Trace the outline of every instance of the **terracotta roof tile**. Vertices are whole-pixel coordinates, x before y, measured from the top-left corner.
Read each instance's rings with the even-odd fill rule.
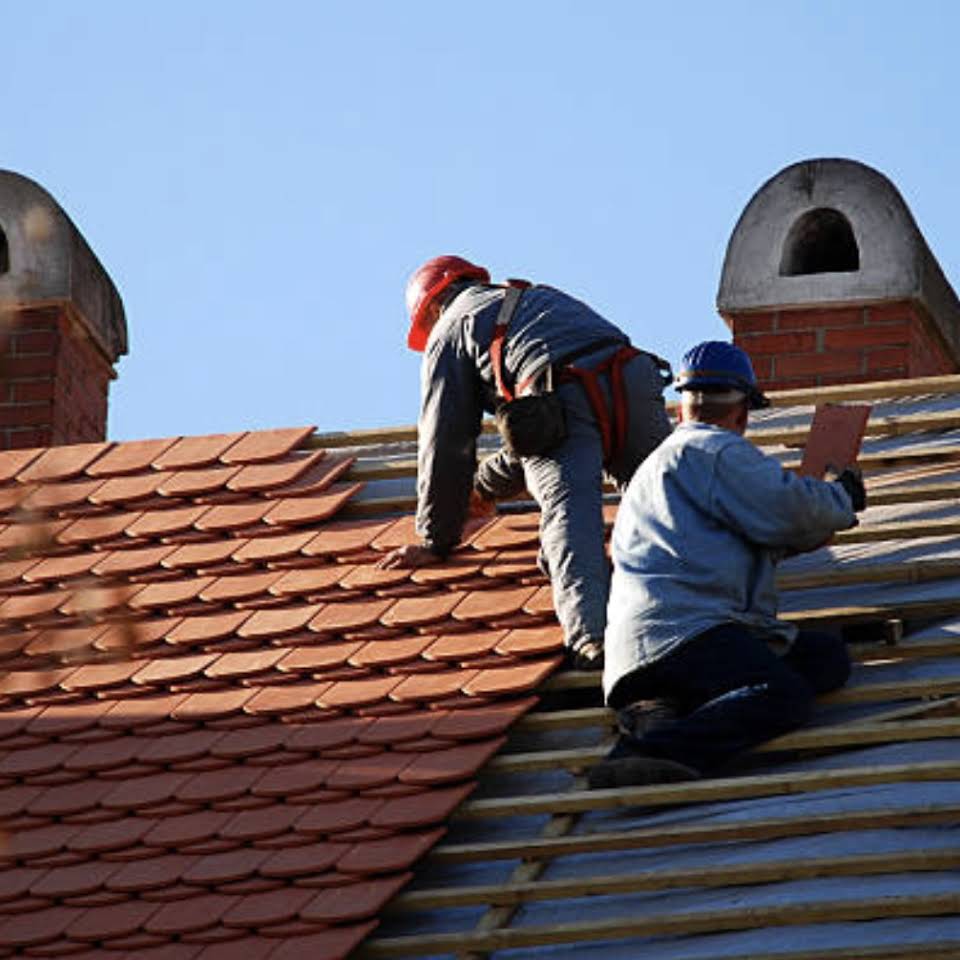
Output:
[[[45,448],[32,448],[30,449],[0,451],[0,483],[6,483],[12,480],[45,452]]]
[[[145,744],[149,742],[135,737],[111,737],[106,740],[90,744],[79,749],[64,761],[64,768],[73,771],[82,771],[86,773],[98,773],[114,768],[127,766],[133,762]]]
[[[170,545],[155,546],[120,550],[92,555],[96,557],[96,563],[91,567],[91,571],[98,576],[119,576],[132,575],[157,568],[163,559],[178,548]]]
[[[503,578],[534,577],[541,574],[538,564],[538,553],[536,548],[525,548],[499,551],[492,559],[484,563],[482,567],[482,575],[494,578]]]
[[[321,609],[322,604],[314,604],[280,608],[273,610],[269,609],[257,610],[237,629],[237,636],[248,638],[264,638],[284,635],[303,630]]]
[[[439,829],[421,832],[398,834],[384,839],[355,845],[337,864],[337,868],[340,872],[355,874],[380,874],[407,869],[438,841],[445,831]]]
[[[89,573],[96,564],[103,561],[107,555],[98,553],[80,554],[50,557],[39,562],[35,560],[20,561],[12,566],[25,567],[22,574],[24,580],[31,583],[45,583],[66,580]]]
[[[299,555],[302,547],[316,535],[311,531],[278,534],[270,533],[251,539],[239,545],[233,555],[234,560],[239,563],[251,562],[256,563],[275,561]]]
[[[428,826],[446,821],[455,809],[474,789],[474,784],[464,784],[458,786],[440,789],[427,789],[390,800],[368,819],[371,825],[393,829],[405,829]]]
[[[69,595],[61,591],[52,590],[47,592],[10,596],[0,604],[0,619],[10,621],[21,621],[30,622],[43,619],[56,611]]]
[[[488,696],[519,693],[534,689],[560,664],[560,657],[547,660],[504,667],[488,668],[480,671],[479,675],[464,685],[464,692],[472,696]]]
[[[539,514],[508,514],[497,517],[472,539],[472,547],[482,550],[505,550],[538,545],[539,538]]]
[[[27,696],[55,689],[64,678],[70,675],[74,668],[60,668],[60,669],[20,671],[10,672],[0,677],[0,695],[11,696]]]
[[[394,601],[388,598],[376,598],[378,599],[347,601],[325,604],[309,622],[310,629],[318,633],[339,633],[359,629],[377,623],[383,614],[394,605]]]
[[[263,492],[276,488],[288,486],[309,471],[311,467],[324,457],[324,451],[316,451],[306,455],[279,461],[245,466],[228,481],[227,486],[231,491],[244,493]]]
[[[332,867],[350,849],[348,844],[333,842],[311,842],[311,843],[273,852],[259,867],[259,872],[264,876],[288,879],[320,873]]]
[[[442,585],[462,581],[475,576],[480,572],[483,560],[468,553],[461,552],[452,554],[444,563],[422,567],[411,571],[411,580],[416,583],[426,585]]]
[[[170,569],[198,569],[224,563],[230,560],[232,555],[238,548],[237,542],[232,540],[223,540],[185,544],[178,547],[167,547],[162,560],[162,567]]]
[[[200,531],[219,533],[242,530],[258,523],[271,507],[267,502],[253,502],[249,503],[223,504],[214,506],[195,521],[194,526]]]
[[[365,825],[370,817],[383,806],[384,800],[373,798],[352,797],[348,799],[338,799],[325,803],[314,804],[307,808],[305,813],[295,825],[296,832],[316,836],[331,836],[337,841],[337,835],[354,828]]]
[[[346,590],[373,591],[404,583],[410,583],[410,577],[411,571],[406,569],[379,569],[371,565],[356,565],[342,575],[339,581],[341,587]]]
[[[153,467],[158,470],[181,470],[207,466],[217,462],[223,453],[246,435],[242,433],[193,436],[180,439],[153,460]]]
[[[241,712],[245,703],[254,695],[255,690],[239,688],[191,694],[171,711],[171,717],[178,720],[193,722],[208,721],[230,716]]]
[[[200,598],[206,601],[217,603],[230,603],[240,600],[258,596],[267,592],[272,584],[281,578],[282,574],[276,571],[252,573],[218,577],[212,584],[205,587],[199,594]]]
[[[445,634],[433,640],[422,655],[429,660],[452,661],[456,662],[489,655],[494,649],[507,635],[507,630],[474,630]]]
[[[244,434],[219,457],[224,463],[245,464],[259,463],[284,457],[307,440],[312,434],[315,428],[311,426],[254,431]]]
[[[86,700],[75,704],[57,704],[47,707],[27,725],[26,731],[33,735],[48,738],[60,738],[96,726],[100,718],[113,706],[108,700]]]
[[[284,498],[274,501],[272,508],[263,518],[266,523],[277,526],[296,526],[312,523],[318,523],[328,519],[338,512],[341,507],[363,488],[362,482],[332,484],[326,492],[308,496]]]
[[[233,904],[233,898],[216,894],[209,894],[167,904],[151,915],[142,926],[146,931],[164,935],[181,935],[211,927],[217,924],[222,916]]]
[[[430,711],[412,711],[401,715],[380,717],[374,719],[373,723],[359,734],[357,741],[362,744],[388,745],[416,739],[426,736],[438,719],[438,714]]]
[[[35,486],[22,502],[25,509],[40,511],[60,511],[86,503],[89,497],[104,483],[100,479],[82,479],[56,483],[46,483]]]
[[[301,960],[306,957],[321,957],[325,960],[345,960],[350,953],[376,926],[375,921],[370,923],[336,927],[314,934],[297,938],[292,938],[280,944],[270,956],[270,960]],[[210,960],[205,957],[200,960]],[[396,889],[404,884],[400,883]]]
[[[204,671],[205,675],[212,679],[241,680],[261,674],[271,669],[286,655],[286,651],[283,647],[276,649],[259,649],[241,652],[224,653]]]
[[[198,810],[198,811],[160,819],[157,823],[144,837],[144,842],[151,846],[173,850],[180,850],[216,837],[235,814],[210,810]]]
[[[430,636],[413,635],[394,639],[379,639],[363,642],[358,650],[349,657],[349,663],[359,667],[382,667],[409,662],[417,659],[430,644],[434,642],[434,638]]]
[[[150,661],[133,679],[135,683],[160,687],[176,683],[182,683],[187,680],[202,674],[205,668],[214,662],[219,655],[212,653],[190,656],[170,657]]]
[[[176,646],[190,646],[222,640],[235,634],[243,624],[253,616],[249,611],[230,611],[216,614],[186,617],[178,622],[167,631],[166,638],[169,643]]]
[[[76,616],[86,621],[98,619],[113,612],[122,610],[133,603],[145,588],[138,584],[122,584],[114,583],[102,586],[98,584],[86,585],[77,584],[71,596],[58,608],[62,613],[71,616]]]
[[[24,648],[24,653],[31,657],[54,658],[61,660],[75,659],[80,654],[90,649],[107,628],[103,625],[82,627],[71,627],[42,630]]]
[[[227,926],[258,929],[271,926],[297,918],[300,910],[317,895],[312,891],[292,889],[286,886],[280,889],[266,893],[254,894],[241,898],[223,917],[223,923]]]
[[[0,922],[0,946],[15,948],[50,942],[56,940],[76,921],[85,914],[81,909],[56,906],[45,909],[27,912]]]
[[[326,786],[331,789],[355,792],[391,783],[398,777],[401,772],[411,761],[411,756],[387,751],[378,751],[372,755],[343,761],[326,777]]]
[[[319,698],[332,684],[328,680],[315,683],[291,684],[265,687],[255,693],[253,697],[244,704],[244,712],[254,716],[280,716],[286,714],[299,712],[315,705]]]
[[[67,839],[66,848],[74,852],[81,853],[102,855],[110,851],[128,848],[139,842],[152,826],[154,821],[144,818],[131,816],[107,821],[81,828]],[[104,807],[110,807],[111,794],[102,801]],[[127,809],[137,809],[148,804],[144,803],[136,803]]]
[[[428,785],[452,783],[472,777],[504,743],[504,738],[499,738],[467,744],[459,744],[448,749],[416,754],[414,760],[400,773],[399,778],[402,782],[417,785]]]
[[[108,443],[85,443],[64,446],[50,447],[17,474],[17,480],[22,483],[42,482],[47,483],[79,477],[94,461],[112,446]]]
[[[173,475],[167,472],[153,472],[112,478],[102,482],[88,495],[92,504],[114,506],[132,503],[157,496],[160,487]]]
[[[370,679],[337,681],[319,697],[320,706],[330,709],[343,709],[375,703],[386,698],[401,681],[401,677],[377,677]]]
[[[441,700],[453,694],[461,692],[467,684],[477,676],[477,671],[468,669],[414,674],[406,677],[390,691],[390,699],[401,702],[422,703]]]
[[[324,457],[290,483],[264,491],[263,495],[269,498],[306,496],[325,491],[348,472],[354,463],[356,458],[350,455],[325,453]]]
[[[415,517],[408,515],[393,521],[371,541],[370,546],[379,551],[387,551],[406,544],[419,542],[419,538],[416,532],[415,523]]]
[[[196,599],[205,588],[214,582],[214,577],[193,577],[150,583],[142,587],[129,601],[134,608],[143,610],[170,608]]]
[[[211,507],[200,505],[147,511],[138,515],[124,527],[124,531],[129,537],[148,538],[157,538],[193,529],[194,523],[208,511]]]
[[[137,473],[148,470],[153,462],[165,451],[177,442],[179,438],[173,438],[133,441],[118,443],[86,468],[85,472],[92,477],[106,477]]]
[[[354,520],[335,520],[325,525],[321,531],[313,536],[303,550],[304,556],[330,556],[347,555],[367,550],[373,541],[391,526],[391,522],[377,519],[358,519]]]
[[[134,934],[140,931],[144,924],[160,907],[156,904],[132,900],[115,905],[108,909],[92,910],[86,911],[67,929],[69,938],[91,942],[103,941]]]
[[[137,759],[141,762],[162,767],[180,763],[206,756],[214,744],[224,735],[216,731],[200,728],[186,731],[182,733],[152,738],[137,755]]]
[[[504,638],[497,643],[495,649],[497,653],[508,655],[526,656],[534,654],[561,652],[563,645],[562,630],[558,624],[548,624],[540,626],[516,628],[508,632]]]
[[[177,798],[190,803],[213,804],[243,796],[262,775],[262,771],[256,768],[232,765],[223,769],[195,775],[176,790]]]
[[[417,627],[445,619],[465,596],[460,590],[444,594],[430,594],[423,596],[402,598],[396,601],[379,619],[385,626]]]
[[[533,616],[543,616],[552,614],[554,611],[552,595],[552,589],[548,584],[537,589],[533,594],[525,603],[523,607],[523,611]]]
[[[177,617],[146,620],[125,620],[107,627],[104,633],[100,634],[93,644],[99,650],[107,652],[123,651],[130,655],[138,655],[148,650],[177,628],[182,621]]]

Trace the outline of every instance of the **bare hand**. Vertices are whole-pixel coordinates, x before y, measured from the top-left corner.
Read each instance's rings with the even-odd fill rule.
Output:
[[[419,544],[408,544],[390,551],[379,560],[376,565],[376,569],[389,569],[416,568],[440,562],[440,557],[429,548]]]

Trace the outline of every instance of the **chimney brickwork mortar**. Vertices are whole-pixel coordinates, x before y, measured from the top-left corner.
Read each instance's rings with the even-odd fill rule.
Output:
[[[960,301],[944,276],[898,191],[882,174],[852,160],[809,160],[786,168],[761,187],[744,210],[728,244],[717,301],[719,310],[732,332],[734,342],[748,352],[762,389],[775,390],[948,374],[960,371]]]
[[[71,221],[50,196],[32,181],[11,172],[0,171],[0,330],[0,450],[100,441],[106,438],[108,388],[115,375],[113,365],[127,349],[126,326],[122,303],[108,275]]]

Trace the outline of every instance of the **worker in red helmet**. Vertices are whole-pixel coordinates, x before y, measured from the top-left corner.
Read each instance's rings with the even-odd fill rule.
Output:
[[[774,568],[784,553],[806,551],[822,545],[835,531],[851,527],[865,504],[864,486],[855,470],[845,470],[829,481],[795,475],[744,438],[749,411],[769,405],[758,387],[748,355],[731,343],[709,340],[689,350],[675,384],[681,392],[680,425],[636,471],[621,501],[611,540],[613,570],[603,683],[608,705],[617,711],[622,733],[607,758],[589,772],[590,785],[601,788],[685,780],[716,772],[747,748],[798,726],[807,718],[815,695],[843,685],[849,673],[849,658],[839,636],[803,630],[778,618]]]
[[[460,540],[472,501],[491,501],[527,489],[541,507],[541,564],[551,578],[555,607],[573,661],[582,668],[601,668],[609,577],[602,511],[602,480],[604,471],[623,487],[637,466],[671,430],[662,398],[670,367],[658,357],[632,347],[626,334],[583,303],[554,288],[520,281],[492,284],[487,270],[458,256],[440,256],[422,265],[411,276],[405,292],[410,321],[408,346],[423,353],[418,441],[418,491],[417,530],[422,542],[396,549],[381,560],[382,568],[419,566],[443,561]],[[496,413],[504,448],[478,466],[475,446],[484,412]]]

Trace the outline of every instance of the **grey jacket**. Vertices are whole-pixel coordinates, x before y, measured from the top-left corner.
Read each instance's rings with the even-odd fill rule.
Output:
[[[424,543],[443,556],[458,543],[465,520],[476,467],[476,439],[480,432],[483,412],[494,412],[497,398],[496,384],[489,353],[490,345],[506,287],[480,284],[467,286],[445,307],[428,340],[421,367],[421,405],[418,426],[418,490],[417,531]],[[533,286],[522,294],[508,327],[503,355],[506,380],[512,386],[597,344],[599,356],[629,341],[626,335],[581,302],[551,287]],[[522,483],[517,462],[504,457],[486,471],[497,495]]]
[[[857,524],[848,494],[840,484],[802,477],[783,469],[777,460],[760,452],[752,443],[734,432],[705,423],[682,423],[638,468],[620,504],[610,546],[614,564],[605,641],[604,689],[608,696],[620,679],[663,657],[682,643],[721,623],[736,622],[764,634],[792,641],[797,628],[777,618],[778,599],[774,580],[776,563],[786,550],[809,550],[824,542],[836,531]]]

